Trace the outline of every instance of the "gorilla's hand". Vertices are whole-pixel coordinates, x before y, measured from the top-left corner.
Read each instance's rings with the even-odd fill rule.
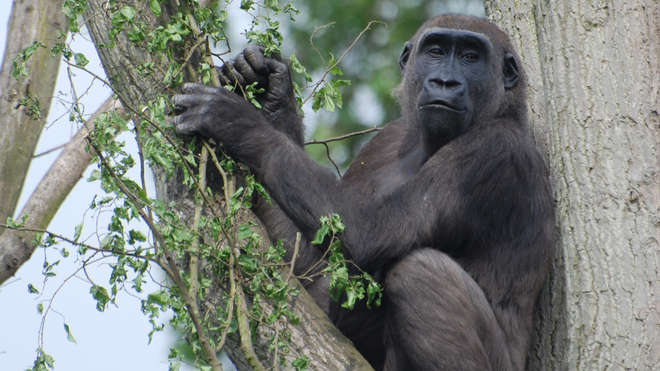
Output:
[[[218,88],[192,83],[187,83],[183,85],[181,94],[174,95],[172,99],[176,116],[173,121],[178,133],[185,135],[199,135],[213,139],[222,144],[230,155],[241,155],[236,152],[241,145],[248,141],[250,136],[254,136],[255,129],[265,134],[270,128],[259,110],[243,98],[223,88]]]
[[[265,93],[257,95],[257,100],[262,106],[264,117],[277,127],[282,125],[282,121],[291,121],[297,118],[296,101],[289,69],[287,65],[279,56],[267,57],[263,54],[263,49],[257,46],[250,45],[231,62],[226,62],[219,70],[221,84],[234,86],[239,85],[244,87],[257,81],[257,87],[265,89]],[[240,93],[237,88],[236,92]]]

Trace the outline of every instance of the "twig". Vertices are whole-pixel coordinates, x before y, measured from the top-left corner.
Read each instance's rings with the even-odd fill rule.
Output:
[[[329,162],[334,166],[339,177],[341,178],[342,175],[340,170],[338,166],[334,161],[331,156],[330,151],[329,145],[326,143],[319,143],[324,145],[326,152],[326,157],[327,157]]]
[[[278,342],[279,334],[279,327],[275,327],[275,334],[273,339],[274,353],[272,364],[272,370],[277,371],[279,370],[279,348]]]
[[[295,261],[297,257],[298,254],[301,241],[301,233],[297,231],[294,246],[293,256],[292,257],[289,272],[286,281],[284,281],[288,283],[292,276],[294,271]]]
[[[350,45],[346,49],[340,57],[331,65],[326,68],[322,76],[312,89],[310,93],[303,101],[302,105],[306,104],[311,98],[325,80],[325,79],[332,69],[339,65],[344,58],[354,47],[364,34],[367,31],[371,28],[372,24],[376,23],[380,23],[385,24],[384,22],[371,20],[365,27],[354,39]],[[314,47],[313,43],[311,47]],[[329,26],[327,25],[322,27]]]
[[[230,253],[229,258],[229,277],[228,275],[230,289],[228,302],[227,303],[227,314],[226,325],[222,333],[219,341],[216,346],[216,352],[220,352],[224,346],[227,336],[231,327],[231,323],[233,316],[235,296],[236,296],[236,282],[234,278],[234,257],[233,253]]]
[[[223,189],[225,201],[225,208],[226,208],[225,212],[229,215],[231,211],[230,204],[230,197],[228,188],[230,186],[227,175],[220,163],[214,151],[210,146],[207,141],[203,141],[202,143],[204,147],[210,153],[212,161],[220,174],[223,182]]]
[[[373,128],[366,129],[359,131],[353,132],[339,136],[326,139],[322,140],[314,140],[308,141],[304,143],[305,146],[315,144],[324,144],[336,141],[339,141],[356,136],[367,134],[376,131],[382,130],[382,127],[371,127]]]
[[[195,298],[197,297],[199,274],[199,242],[203,235],[199,232],[199,236],[193,240],[190,250],[189,272],[190,276],[190,280],[189,295]],[[198,168],[199,183],[200,192],[204,192],[206,187],[206,174],[208,159],[208,151],[206,146],[203,145]],[[199,225],[203,204],[203,202],[200,198],[196,203],[194,211],[192,228],[193,232],[198,233]]]
[[[145,255],[140,255],[136,253],[124,251],[120,251],[109,249],[105,249],[75,241],[65,236],[43,229],[27,227],[16,227],[4,224],[0,224],[0,228],[4,228],[21,232],[38,233],[47,234],[57,239],[70,244],[74,246],[78,246],[92,251],[106,253],[110,253],[114,255],[125,256],[129,256],[157,263],[158,261]]]
[[[334,25],[337,22],[330,22],[330,23],[323,25],[315,27],[309,38],[309,42],[311,46],[323,63],[323,64],[327,64],[322,54],[318,49],[314,43],[314,38],[319,31],[325,28],[328,28]]]
[[[236,285],[236,299],[237,303],[236,312],[241,346],[241,348],[248,363],[254,370],[261,371],[265,371],[265,367],[260,362],[254,350],[252,342],[252,337],[248,320],[247,315],[248,310],[245,295],[240,285]]]
[[[34,155],[33,156],[32,158],[34,159],[48,154],[63,148],[68,144],[68,142],[63,144],[62,144],[49,149]]]

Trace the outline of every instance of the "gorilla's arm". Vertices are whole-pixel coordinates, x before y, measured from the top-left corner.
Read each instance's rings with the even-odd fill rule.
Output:
[[[530,195],[512,191],[528,188],[517,186],[520,182],[515,166],[524,166],[512,159],[519,135],[497,125],[478,131],[469,132],[439,149],[413,178],[386,196],[358,207],[365,190],[358,185],[342,189],[339,180],[329,170],[313,161],[302,148],[281,132],[273,128],[256,108],[242,98],[226,90],[194,84],[185,84],[182,95],[174,96],[174,104],[185,109],[174,121],[178,131],[183,134],[199,134],[219,141],[230,155],[250,167],[272,196],[299,228],[306,238],[311,240],[319,226],[320,217],[335,212],[340,214],[347,228],[342,239],[346,249],[361,268],[372,272],[413,249],[440,240],[447,240],[446,246],[431,246],[445,251],[460,242],[451,239],[464,235],[471,226],[495,225],[503,220],[483,220],[503,217],[516,217],[515,213],[524,211],[525,203],[513,209],[516,201],[525,201]]]

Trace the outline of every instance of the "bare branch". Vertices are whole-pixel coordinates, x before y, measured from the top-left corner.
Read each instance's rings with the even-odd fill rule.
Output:
[[[375,127],[363,130],[362,130],[335,137],[322,140],[312,140],[304,143],[304,145],[320,144],[324,144],[336,141],[340,141],[352,137],[367,134],[373,132],[382,130],[382,127]]]

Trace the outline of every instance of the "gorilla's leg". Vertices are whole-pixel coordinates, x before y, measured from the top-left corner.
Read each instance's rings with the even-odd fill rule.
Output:
[[[431,249],[421,249],[414,252],[395,265],[388,273],[385,283],[385,295],[387,302],[386,355],[385,370],[511,370],[511,365],[503,333],[484,294],[478,285],[456,262],[443,252]]]

